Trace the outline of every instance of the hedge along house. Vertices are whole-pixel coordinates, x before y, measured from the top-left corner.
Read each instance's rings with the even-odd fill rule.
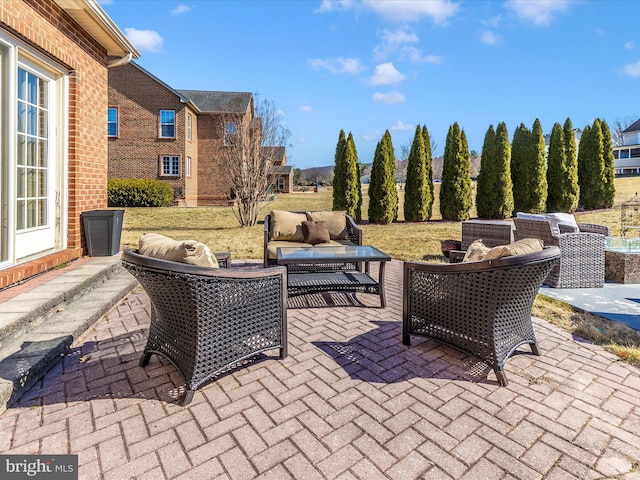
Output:
[[[0,3],[0,130],[0,289],[80,256],[86,243],[81,227],[80,214],[87,210],[105,208],[107,204],[108,145],[104,122],[107,111],[107,71],[109,67],[138,57],[139,53],[97,3],[93,0],[5,0]]]
[[[229,183],[221,172],[221,163],[225,148],[231,148],[236,145],[236,135],[260,119],[254,118],[253,94],[245,92],[229,92],[174,89],[135,63],[133,62],[109,70],[109,178],[125,178],[156,179],[168,182],[174,190],[174,203],[181,206],[226,205],[232,196]]]

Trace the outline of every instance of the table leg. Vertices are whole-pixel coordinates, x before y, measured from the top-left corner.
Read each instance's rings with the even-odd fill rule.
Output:
[[[382,261],[379,264],[379,287],[378,285],[381,303],[381,307],[386,307],[387,305],[386,298],[386,294],[384,282],[384,273],[386,262]]]

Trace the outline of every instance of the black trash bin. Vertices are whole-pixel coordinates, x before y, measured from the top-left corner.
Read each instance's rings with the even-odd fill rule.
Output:
[[[124,210],[89,210],[81,213],[88,250],[89,256],[93,257],[98,256],[112,256],[119,252]]]

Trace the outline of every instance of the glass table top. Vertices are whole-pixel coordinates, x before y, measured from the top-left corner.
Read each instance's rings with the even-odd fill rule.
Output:
[[[610,236],[606,238],[606,243],[605,250],[614,252],[631,253],[640,253],[640,237],[622,237]]]
[[[330,260],[355,261],[390,261],[390,256],[379,250],[374,247],[368,246],[335,246],[319,247],[278,247],[278,263],[290,262],[311,261],[320,262]]]

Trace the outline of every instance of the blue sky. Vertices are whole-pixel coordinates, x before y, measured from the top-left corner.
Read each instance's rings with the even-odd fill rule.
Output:
[[[639,118],[640,64],[640,1],[545,0],[541,1],[359,0],[162,1],[104,0],[99,3],[142,54],[137,63],[176,89],[239,91],[255,93],[274,102],[281,112],[281,123],[291,131],[289,163],[299,168],[332,165],[340,128],[353,134],[360,162],[371,163],[377,142],[388,128],[398,157],[402,146],[410,144],[417,124],[427,125],[438,156],[442,155],[449,126],[456,121],[465,130],[470,149],[480,152],[487,127],[505,121],[510,137],[521,122],[530,128],[538,117],[546,134],[569,116],[575,128],[582,128],[598,117],[610,123]]]

